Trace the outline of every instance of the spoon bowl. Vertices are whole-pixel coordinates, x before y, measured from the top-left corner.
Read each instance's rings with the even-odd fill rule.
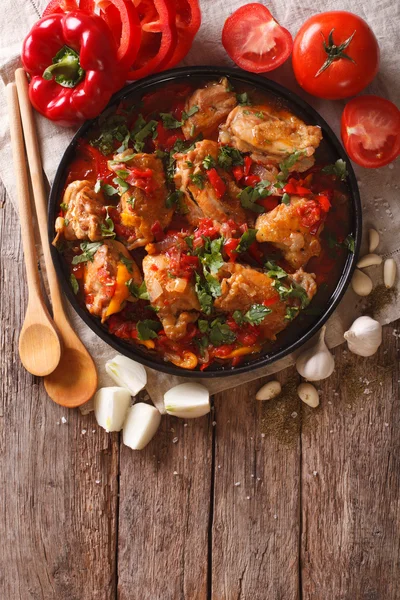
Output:
[[[61,354],[61,347],[58,335],[44,306],[42,311],[38,310],[37,304],[35,304],[34,316],[28,308],[24,324],[21,330],[19,338],[19,354],[23,365],[27,371],[36,376],[44,376],[48,375],[54,371],[59,363]]]

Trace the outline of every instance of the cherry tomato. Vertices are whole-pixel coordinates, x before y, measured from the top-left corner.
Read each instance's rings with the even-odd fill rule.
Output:
[[[370,83],[378,72],[379,64],[379,47],[376,37],[365,21],[358,16],[346,11],[333,11],[314,15],[303,24],[294,40],[292,61],[295,76],[301,87],[311,94],[322,98],[335,99],[345,98],[359,93]]]
[[[386,165],[395,159],[400,153],[400,111],[392,102],[377,96],[367,95],[352,99],[346,106],[342,114],[341,135],[345,148],[351,159],[361,166],[368,168],[377,168]]]
[[[222,43],[230,58],[240,67],[250,72],[261,73],[273,70],[282,64],[289,56],[292,50],[293,42],[290,32],[279,25],[270,12],[264,5],[257,3],[249,3],[236,10],[225,22],[222,33]]]

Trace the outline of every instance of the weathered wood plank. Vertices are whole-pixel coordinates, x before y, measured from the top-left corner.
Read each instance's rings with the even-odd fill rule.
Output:
[[[321,407],[315,410],[304,407],[302,441],[302,517],[303,532],[301,545],[303,594],[304,600],[334,599],[339,600],[397,600],[399,596],[400,572],[400,457],[400,414],[398,340],[393,334],[397,325],[384,327],[384,342],[378,354],[366,360],[343,351],[344,347],[336,350],[336,370],[332,378],[321,384]]]
[[[212,416],[185,421],[165,416],[156,437],[142,452],[135,452],[126,447],[121,447],[120,471],[119,539],[118,560],[118,600],[205,600],[207,596],[208,532],[210,497],[212,438]]]
[[[212,535],[212,600],[294,600],[298,599],[299,583],[298,564],[299,560],[300,430],[299,402],[292,382],[297,380],[294,368],[279,374],[279,379],[285,384],[282,395],[277,401],[257,402],[254,394],[264,381],[258,381],[218,395],[215,404],[216,434],[215,461],[214,513]]]
[[[116,548],[116,520],[118,441],[116,437],[111,438],[96,426],[93,417],[82,417],[78,410],[68,412],[50,401],[44,390],[42,382],[29,375],[21,366],[18,356],[18,336],[26,306],[25,278],[17,217],[7,201],[0,212],[1,267],[0,290],[2,323],[1,334],[0,473],[0,598],[7,600],[49,599],[76,600],[109,600],[115,596]]]

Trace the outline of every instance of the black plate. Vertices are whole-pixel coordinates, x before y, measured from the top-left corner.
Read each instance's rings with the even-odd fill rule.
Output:
[[[250,371],[269,364],[296,350],[316,333],[334,311],[347,288],[354,270],[361,242],[362,220],[359,192],[355,175],[350,162],[340,143],[331,129],[321,116],[307,103],[291,91],[270,80],[235,69],[215,67],[189,67],[168,71],[145,78],[124,88],[113,97],[108,108],[131,96],[136,96],[155,90],[161,85],[186,81],[216,79],[226,75],[234,86],[250,86],[275,97],[307,123],[320,126],[323,133],[325,152],[332,162],[341,157],[346,163],[349,175],[347,181],[351,199],[350,231],[355,239],[355,254],[349,253],[345,262],[342,274],[335,289],[327,301],[325,311],[319,316],[299,324],[300,316],[284,331],[280,333],[272,349],[266,350],[255,358],[250,357],[238,367],[225,367],[220,364],[211,365],[207,371],[188,371],[165,362],[160,358],[137,346],[126,342],[108,333],[107,329],[81,305],[73,293],[69,281],[69,275],[61,255],[51,246],[53,261],[63,289],[68,299],[83,321],[101,338],[119,352],[149,367],[174,375],[199,378],[225,377]],[[67,173],[67,167],[73,158],[78,139],[85,136],[96,120],[85,122],[76,134],[65,152],[59,166],[50,192],[49,211],[49,238],[51,243],[54,237],[54,226],[58,211],[59,200],[62,193]]]

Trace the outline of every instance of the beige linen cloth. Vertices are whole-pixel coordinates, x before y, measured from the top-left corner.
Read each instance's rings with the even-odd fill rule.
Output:
[[[397,59],[397,42],[399,38],[400,4],[389,0],[381,0],[377,3],[366,0],[355,0],[350,3],[327,0],[291,0],[284,3],[277,0],[271,0],[265,3],[276,18],[294,35],[305,20],[313,14],[328,10],[350,10],[366,20],[374,31],[381,49],[381,64],[379,74],[366,92],[383,96],[400,105],[400,71]],[[0,176],[15,207],[15,186],[11,155],[5,96],[5,85],[14,79],[14,69],[20,66],[19,57],[23,38],[40,15],[47,4],[46,0],[1,0],[0,83],[1,120],[0,125]],[[379,251],[385,257],[394,256],[400,270],[400,200],[399,196],[400,164],[398,159],[397,162],[375,171],[355,166],[362,201],[365,233],[372,224],[381,233]],[[229,14],[244,4],[244,0],[201,0],[202,25],[190,52],[182,65],[232,65],[220,42],[223,23]],[[61,128],[38,115],[37,119],[44,169],[51,184],[60,159],[75,130]],[[312,97],[301,90],[294,80],[290,61],[267,76],[291,89],[307,100],[327,121],[339,136],[340,118],[345,101],[326,101]],[[343,342],[343,333],[362,309],[363,301],[349,289],[326,327],[329,347],[337,346]],[[115,351],[96,336],[69,307],[70,316],[76,330],[95,359],[100,374],[100,385],[111,385],[110,380],[104,370],[105,361],[115,355]],[[202,381],[212,393],[235,387],[243,383],[278,371],[293,363],[295,357],[291,355],[269,366],[244,375]],[[187,380],[148,369],[148,392],[159,409],[163,411],[163,393],[172,386]],[[394,301],[382,309],[378,316],[383,325],[400,317],[399,303]],[[370,267],[370,274],[377,283],[381,280],[381,267]]]

